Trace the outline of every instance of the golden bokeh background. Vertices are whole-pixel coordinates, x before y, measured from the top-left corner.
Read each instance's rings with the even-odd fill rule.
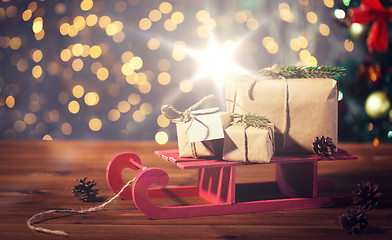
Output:
[[[206,49],[210,39],[213,35],[223,47],[238,44],[232,55],[235,62],[252,72],[275,63],[283,65],[308,65],[329,64],[355,49],[354,43],[343,35],[333,17],[335,1],[331,0],[258,1],[254,0],[202,1],[179,1],[125,0],[107,1],[99,0],[43,1],[1,0],[0,7],[0,139],[101,139],[154,140],[161,144],[176,138],[174,126],[159,112],[162,104],[172,104],[183,110],[208,94],[216,94],[215,105],[224,106],[221,86],[208,74],[198,79],[194,78],[206,59],[192,57],[191,52]]]

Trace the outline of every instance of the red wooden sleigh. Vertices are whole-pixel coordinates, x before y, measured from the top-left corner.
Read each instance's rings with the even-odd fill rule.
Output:
[[[179,157],[178,150],[155,151],[156,155],[175,164],[182,169],[199,169],[199,177],[197,186],[166,187],[169,179],[166,172],[158,168],[148,168],[141,171],[136,177],[131,188],[127,188],[120,196],[124,199],[132,199],[139,210],[152,219],[160,219],[242,213],[311,208],[327,207],[343,200],[348,196],[317,196],[318,188],[326,186],[333,186],[332,181],[317,179],[318,161],[353,160],[358,158],[340,149],[329,159],[319,159],[314,155],[292,156],[274,156],[268,164],[276,164],[276,181],[281,193],[289,198],[279,199],[247,201],[236,201],[236,167],[247,165],[240,162],[232,162],[215,159],[203,159],[183,158]],[[115,193],[119,192],[124,185],[121,174],[123,169],[127,168],[138,170],[143,168],[140,158],[135,153],[120,153],[111,159],[107,167],[106,175],[108,184]],[[181,197],[198,196],[207,200],[209,204],[178,206],[158,206],[151,202],[150,198],[163,198],[168,196]],[[158,184],[163,188],[149,188],[153,184]]]

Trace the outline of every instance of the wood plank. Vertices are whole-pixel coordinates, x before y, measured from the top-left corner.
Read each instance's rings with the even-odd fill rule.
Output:
[[[322,194],[339,195],[350,194],[355,185],[362,180],[368,180],[373,183],[377,183],[384,194],[380,207],[368,212],[370,228],[366,233],[357,237],[353,237],[339,227],[338,216],[344,213],[347,205],[330,208],[320,208],[312,209],[212,216],[159,220],[152,220],[140,212],[131,201],[117,200],[102,211],[84,215],[62,216],[53,218],[36,225],[68,231],[72,239],[225,239],[285,239],[289,238],[300,239],[392,239],[392,222],[390,218],[392,211],[392,146],[387,144],[374,147],[370,144],[359,144],[343,143],[338,146],[359,157],[357,161],[319,161],[319,176],[331,179],[336,187],[323,190]],[[0,239],[61,239],[57,237],[36,233],[27,228],[25,221],[34,214],[38,212],[56,208],[66,208],[85,209],[101,203],[82,203],[73,196],[71,190],[77,178],[87,177],[95,180],[100,191],[99,196],[106,198],[114,195],[106,183],[105,172],[107,164],[112,157],[121,152],[133,152],[139,155],[144,166],[162,168],[169,174],[169,186],[187,186],[197,184],[198,171],[193,169],[184,171],[171,162],[165,161],[154,155],[154,151],[177,148],[177,142],[160,145],[153,142],[109,141],[0,141]],[[272,165],[259,164],[240,167],[236,171],[237,182],[246,183],[255,183],[273,180],[275,169]],[[204,204],[204,199],[188,197],[184,199],[154,199],[154,203],[160,205]],[[274,186],[262,185],[266,188],[253,190],[261,195]],[[125,173],[124,179],[129,179],[134,176],[134,172]]]
[[[167,161],[175,163],[179,168],[184,169],[206,168],[219,167],[240,166],[244,165],[263,164],[289,163],[298,162],[307,162],[324,161],[347,160],[353,160],[357,159],[357,157],[348,153],[348,152],[340,148],[331,158],[325,159],[319,159],[316,155],[312,154],[292,155],[286,155],[272,156],[270,163],[247,163],[231,161],[226,161],[219,158],[214,157],[208,158],[201,158],[179,157],[178,149],[168,149],[170,150],[156,151],[154,153],[155,155]]]

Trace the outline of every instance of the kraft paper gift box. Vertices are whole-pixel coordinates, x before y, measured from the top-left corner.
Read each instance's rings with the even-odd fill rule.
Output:
[[[179,153],[180,157],[190,157],[197,158],[202,157],[221,156],[223,147],[223,137],[224,137],[220,113],[218,108],[210,108],[201,110],[191,111],[195,118],[191,121],[185,122],[177,122],[176,125],[178,145]]]
[[[274,128],[272,124],[267,124],[263,127],[259,128],[234,123],[225,128],[225,134],[223,151],[222,158],[223,160],[234,161],[238,161],[248,163],[268,163],[271,159],[274,154]]]
[[[257,113],[268,116],[268,119],[275,125],[275,153],[297,153],[312,152],[312,143],[315,137],[325,136],[333,139],[335,146],[337,146],[337,114],[338,109],[337,100],[338,93],[336,80],[331,79],[310,78],[288,79],[278,79],[263,78],[255,80],[251,79],[239,79],[229,82],[226,87],[226,95],[228,111],[242,114],[248,112]]]

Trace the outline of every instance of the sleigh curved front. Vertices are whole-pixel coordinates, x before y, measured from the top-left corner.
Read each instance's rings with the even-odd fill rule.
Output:
[[[122,171],[127,168],[131,169],[135,171],[142,168],[141,160],[137,154],[130,152],[124,152],[116,155],[110,160],[107,166],[106,173],[106,179],[109,186],[113,192],[117,194],[122,189],[125,184],[122,178]],[[121,198],[127,200],[132,198],[132,193],[130,188],[126,188],[120,195]]]

